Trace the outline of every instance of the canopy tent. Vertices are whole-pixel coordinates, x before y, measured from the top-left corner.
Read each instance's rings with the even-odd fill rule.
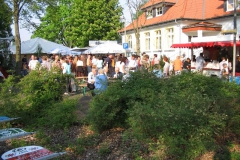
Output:
[[[71,54],[70,48],[67,47],[60,44],[55,43],[41,38],[36,37],[38,38],[31,39],[27,41],[23,41],[21,44],[21,54],[32,54],[38,52],[40,46],[41,48],[41,52],[44,53],[51,54],[55,53],[62,54]],[[16,51],[16,46],[11,46],[11,50],[15,55]]]
[[[192,48],[207,47],[221,46],[224,47],[233,46],[233,42],[231,41],[218,41],[214,42],[194,42],[184,43],[178,44],[174,44],[170,47],[175,48]],[[240,41],[237,41],[236,44],[236,46],[240,46]]]
[[[123,50],[123,46],[116,43],[110,42],[105,42],[105,43],[92,47],[83,52],[83,53],[88,54],[101,54],[116,53],[125,53],[126,51],[124,48]]]

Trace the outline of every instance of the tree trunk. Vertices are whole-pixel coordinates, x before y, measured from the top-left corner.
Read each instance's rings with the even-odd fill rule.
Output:
[[[21,75],[21,59],[20,61],[21,57],[21,42],[19,30],[19,5],[17,0],[13,0],[14,2],[14,13],[13,11],[14,17],[14,22],[15,32],[15,36],[16,52],[16,75]]]
[[[140,35],[139,31],[135,34],[136,38],[136,47],[137,55],[140,55]]]

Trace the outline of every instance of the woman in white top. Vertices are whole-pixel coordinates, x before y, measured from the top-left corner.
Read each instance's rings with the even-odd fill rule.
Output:
[[[168,58],[166,57],[164,57],[163,60],[165,64],[164,63],[163,72],[163,76],[165,77],[169,75],[169,69],[170,65],[168,61]]]
[[[121,73],[126,74],[127,73],[125,68],[126,66],[127,58],[125,57],[124,56],[121,60],[119,69]]]
[[[83,63],[81,56],[79,56],[76,64],[76,69],[77,77],[79,77],[84,76]]]
[[[122,57],[119,56],[117,59],[115,66],[116,69],[116,67],[120,68],[120,65]]]
[[[101,55],[96,62],[96,66],[98,69],[102,69],[103,65],[103,61]]]

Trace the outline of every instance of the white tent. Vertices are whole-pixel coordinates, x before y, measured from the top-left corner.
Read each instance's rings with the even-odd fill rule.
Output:
[[[110,42],[105,42],[105,43],[92,47],[85,51],[83,52],[86,54],[100,54],[115,53],[125,53],[125,49],[123,49],[123,46],[116,43]]]
[[[21,44],[21,54],[32,54],[37,52],[38,51],[38,47],[41,47],[42,49],[42,53],[46,53],[48,54],[53,53],[70,54],[71,54],[70,48],[67,47],[60,44],[55,43],[41,38],[35,38],[27,41],[23,41]],[[16,46],[11,46],[11,50],[13,53],[14,55],[16,52]]]

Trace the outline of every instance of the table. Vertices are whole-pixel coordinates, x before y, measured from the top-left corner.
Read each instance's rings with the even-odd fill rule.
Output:
[[[88,77],[87,76],[84,76],[80,77],[75,77],[75,78],[77,81],[77,86],[81,88],[82,90],[83,95],[85,96],[86,94],[87,85],[87,81]]]

